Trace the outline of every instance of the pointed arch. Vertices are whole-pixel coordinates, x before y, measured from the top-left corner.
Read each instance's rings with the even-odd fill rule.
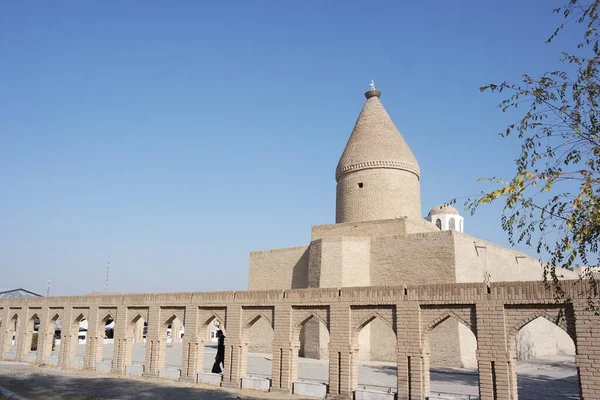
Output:
[[[560,320],[558,324],[557,323],[556,318],[554,318],[549,314],[545,311],[538,311],[528,315],[528,316],[522,319],[509,330],[509,338],[515,338],[519,331],[531,322],[541,317],[544,318],[567,333],[576,345],[576,338],[567,328],[566,322],[564,318]]]
[[[295,338],[299,337],[301,329],[305,326],[305,324],[314,319],[327,329],[328,334],[330,329],[328,322],[324,320],[321,316],[314,312],[306,312],[295,325],[293,332]]]
[[[253,314],[251,318],[247,319],[245,324],[244,325],[244,330],[248,330],[250,328],[257,322],[262,318],[263,319],[267,322],[272,329],[274,328],[273,325],[273,321],[262,313],[263,312],[259,312],[254,314]]]
[[[39,317],[37,313],[33,313],[29,319],[27,323],[27,330],[29,331],[31,330],[32,332],[35,328],[35,324],[36,318],[39,322]]]
[[[430,332],[445,321],[450,318],[454,319],[465,326],[477,337],[476,331],[475,330],[471,323],[468,322],[451,311],[446,311],[442,314],[436,318],[432,321],[423,329],[423,333],[426,334]]]
[[[166,326],[173,322],[177,318],[181,322],[182,326],[185,325],[185,309],[181,308],[171,307],[167,307],[165,308],[161,308],[161,314],[160,312],[161,320],[161,326]]]
[[[73,322],[74,324],[78,324],[82,321],[87,319],[84,313],[79,313],[76,318],[75,318]]]
[[[200,326],[200,332],[208,328],[209,325],[215,320],[219,322],[219,329],[222,330],[225,335],[226,335],[226,329],[224,321],[225,320],[216,313],[217,312],[212,312],[210,316],[206,319],[204,321]]]
[[[358,323],[354,326],[353,330],[354,336],[358,335],[362,329],[376,319],[380,320],[390,327],[396,337],[397,337],[397,333],[394,324],[382,315],[377,311],[372,311]]]
[[[183,326],[183,320],[175,313],[171,313],[167,319],[163,318],[163,322],[162,326],[165,327],[173,323],[174,320],[177,319],[182,323]]]
[[[449,230],[456,230],[456,222],[454,218],[452,216],[449,220]]]
[[[136,313],[134,317],[129,319],[129,324],[134,324],[141,319],[144,319],[145,322],[145,318],[139,313]]]

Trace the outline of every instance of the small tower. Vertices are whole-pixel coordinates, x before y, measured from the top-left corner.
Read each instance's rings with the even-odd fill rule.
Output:
[[[457,209],[451,205],[443,204],[444,205],[439,205],[431,209],[428,215],[425,219],[433,223],[441,230],[454,230],[463,233],[463,223],[464,219],[459,213]]]
[[[378,220],[405,217],[421,219],[420,188],[420,170],[416,158],[387,113],[380,100],[381,91],[377,90],[371,81],[370,90],[365,93],[366,100],[336,169],[337,188],[336,193],[336,223]]]

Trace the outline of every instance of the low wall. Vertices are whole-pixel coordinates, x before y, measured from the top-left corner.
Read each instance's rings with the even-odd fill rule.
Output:
[[[271,391],[291,393],[297,377],[300,330],[311,320],[319,321],[329,332],[329,396],[350,399],[357,388],[361,331],[376,320],[395,336],[398,399],[423,399],[429,395],[429,370],[433,357],[430,351],[436,329],[458,329],[459,334],[472,334],[477,344],[476,357],[479,374],[480,400],[517,398],[515,359],[524,350],[515,346],[517,337],[529,335],[534,343],[539,332],[562,311],[564,317],[557,325],[563,332],[555,338],[559,348],[567,338],[576,344],[576,360],[582,399],[600,398],[600,326],[600,317],[588,309],[586,300],[578,296],[590,289],[585,281],[563,281],[563,288],[573,302],[557,304],[554,293],[545,289],[542,282],[517,282],[477,283],[313,289],[276,291],[144,294],[140,295],[62,297],[0,299],[0,318],[3,328],[0,332],[1,358],[25,362],[32,339],[33,321],[40,319],[35,363],[43,364],[50,356],[55,322],[59,317],[63,322],[61,344],[58,350],[58,367],[69,368],[76,355],[79,322],[86,319],[89,324],[88,332],[97,332],[109,315],[115,322],[112,361],[101,365],[116,374],[125,374],[130,366],[135,323],[142,317],[148,322],[143,375],[157,378],[165,369],[167,326],[177,318],[185,327],[184,343],[176,344],[181,354],[180,380],[196,382],[198,373],[204,371],[203,359],[207,325],[218,318],[226,335],[223,386],[239,388],[247,374],[248,332],[260,322],[274,329],[271,344],[272,368]],[[86,339],[83,368],[94,371],[102,361],[103,337],[91,335]],[[14,327],[17,327],[14,353],[10,353]],[[549,349],[535,348],[535,355],[541,355]]]

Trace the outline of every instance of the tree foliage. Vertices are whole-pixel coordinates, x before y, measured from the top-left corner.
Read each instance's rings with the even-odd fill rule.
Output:
[[[599,20],[600,0],[585,4],[578,0],[570,0],[565,6],[554,10],[564,17],[563,23],[548,37],[547,43],[553,42],[567,27],[581,30],[580,40],[572,48],[562,53],[561,61],[565,69],[548,72],[538,77],[523,75],[521,83],[516,84],[505,82],[480,87],[480,91],[489,91],[507,96],[498,106],[504,112],[510,110],[525,111],[519,122],[510,125],[500,135],[504,137],[515,134],[521,142],[521,151],[516,161],[516,171],[512,179],[485,178],[496,184],[496,189],[468,200],[467,206],[473,214],[480,205],[500,200],[505,203],[501,226],[508,234],[511,244],[522,243],[535,247],[544,265],[544,283],[556,289],[558,299],[567,300],[560,280],[561,272],[557,267],[570,268],[578,263],[593,267],[600,266],[598,243],[600,236],[600,133],[598,104],[600,92],[598,72],[600,67]],[[597,311],[598,279],[592,268],[583,273],[583,279],[589,279],[591,290],[586,294],[589,306]]]

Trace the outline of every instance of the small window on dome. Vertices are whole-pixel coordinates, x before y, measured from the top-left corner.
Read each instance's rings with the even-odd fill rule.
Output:
[[[363,183],[361,182],[357,184],[359,185],[358,186],[359,188],[363,188]]]
[[[441,230],[442,228],[442,224],[440,219],[438,218],[435,223],[437,228]]]
[[[456,230],[455,221],[455,219],[454,218],[450,218],[449,223],[449,229],[452,230]]]

